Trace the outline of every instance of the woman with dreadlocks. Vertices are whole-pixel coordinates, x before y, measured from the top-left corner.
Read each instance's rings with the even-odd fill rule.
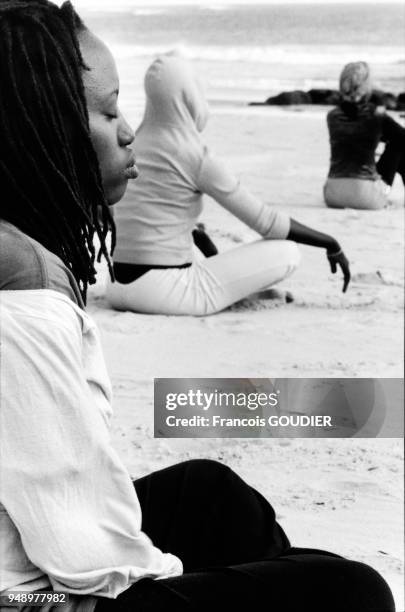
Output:
[[[204,460],[189,461],[154,473],[133,482],[109,442],[108,423],[111,413],[111,391],[95,325],[83,309],[88,284],[95,280],[93,237],[99,237],[102,255],[109,261],[105,240],[108,230],[114,227],[108,206],[122,197],[128,180],[137,174],[132,151],[133,134],[117,107],[118,81],[114,62],[106,46],[84,27],[68,2],[60,9],[46,0],[0,0],[0,172],[2,191],[0,214],[0,335],[1,357],[0,583],[1,603],[27,608],[34,602],[48,609],[58,603],[63,611],[102,612],[116,611],[223,610],[252,606],[260,610],[265,600],[272,611],[297,610],[348,612],[393,611],[392,595],[384,580],[372,568],[322,551],[292,548],[269,503],[223,464]],[[51,590],[52,601],[40,595]]]

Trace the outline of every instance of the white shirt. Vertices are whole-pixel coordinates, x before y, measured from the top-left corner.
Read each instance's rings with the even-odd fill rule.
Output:
[[[163,55],[153,62],[145,76],[146,109],[142,122],[136,133],[135,144],[139,177],[130,183],[123,199],[114,209],[117,232],[117,244],[114,254],[114,262],[134,264],[179,266],[193,261],[193,246],[192,231],[203,208],[203,194],[207,195],[266,239],[285,239],[290,231],[290,217],[263,202],[241,185],[239,179],[230,172],[222,161],[214,156],[205,145],[201,136],[207,118],[208,108],[203,92],[189,62],[177,56]]]
[[[9,589],[30,591],[49,588],[78,595],[93,595],[114,598],[142,577],[163,578],[182,574],[182,563],[177,557],[159,550],[141,530],[141,509],[131,478],[111,445],[107,424],[111,415],[111,390],[96,326],[89,316],[62,293],[47,289],[0,291],[0,402],[1,406],[0,537],[0,592]]]

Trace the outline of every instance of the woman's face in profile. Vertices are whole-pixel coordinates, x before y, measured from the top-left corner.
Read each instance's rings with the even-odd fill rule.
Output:
[[[92,142],[98,158],[105,195],[109,204],[114,204],[122,198],[125,192],[128,179],[136,178],[137,172],[133,151],[129,147],[134,139],[134,132],[121,114],[118,107],[118,99],[119,81],[114,59],[106,46],[94,35],[87,30],[79,34],[80,46],[84,62],[89,69],[83,71],[83,80],[89,116],[89,122]]]

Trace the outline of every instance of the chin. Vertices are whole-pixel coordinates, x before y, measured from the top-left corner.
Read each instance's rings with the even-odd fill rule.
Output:
[[[125,180],[125,182],[113,188],[108,189],[105,191],[106,195],[106,199],[109,206],[111,206],[117,203],[121,200],[125,193],[127,188],[128,180]]]

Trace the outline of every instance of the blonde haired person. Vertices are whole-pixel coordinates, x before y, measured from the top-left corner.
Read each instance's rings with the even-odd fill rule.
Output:
[[[396,173],[400,174],[404,182],[405,174],[405,130],[381,108],[370,102],[372,87],[369,67],[366,62],[360,61],[347,64],[343,69],[340,78],[341,103],[327,114],[327,122],[330,138],[331,156],[329,173],[324,188],[324,197],[326,205],[333,208],[381,209],[389,204],[388,195]],[[382,140],[386,143],[385,150],[376,164],[375,157],[377,146]]]

